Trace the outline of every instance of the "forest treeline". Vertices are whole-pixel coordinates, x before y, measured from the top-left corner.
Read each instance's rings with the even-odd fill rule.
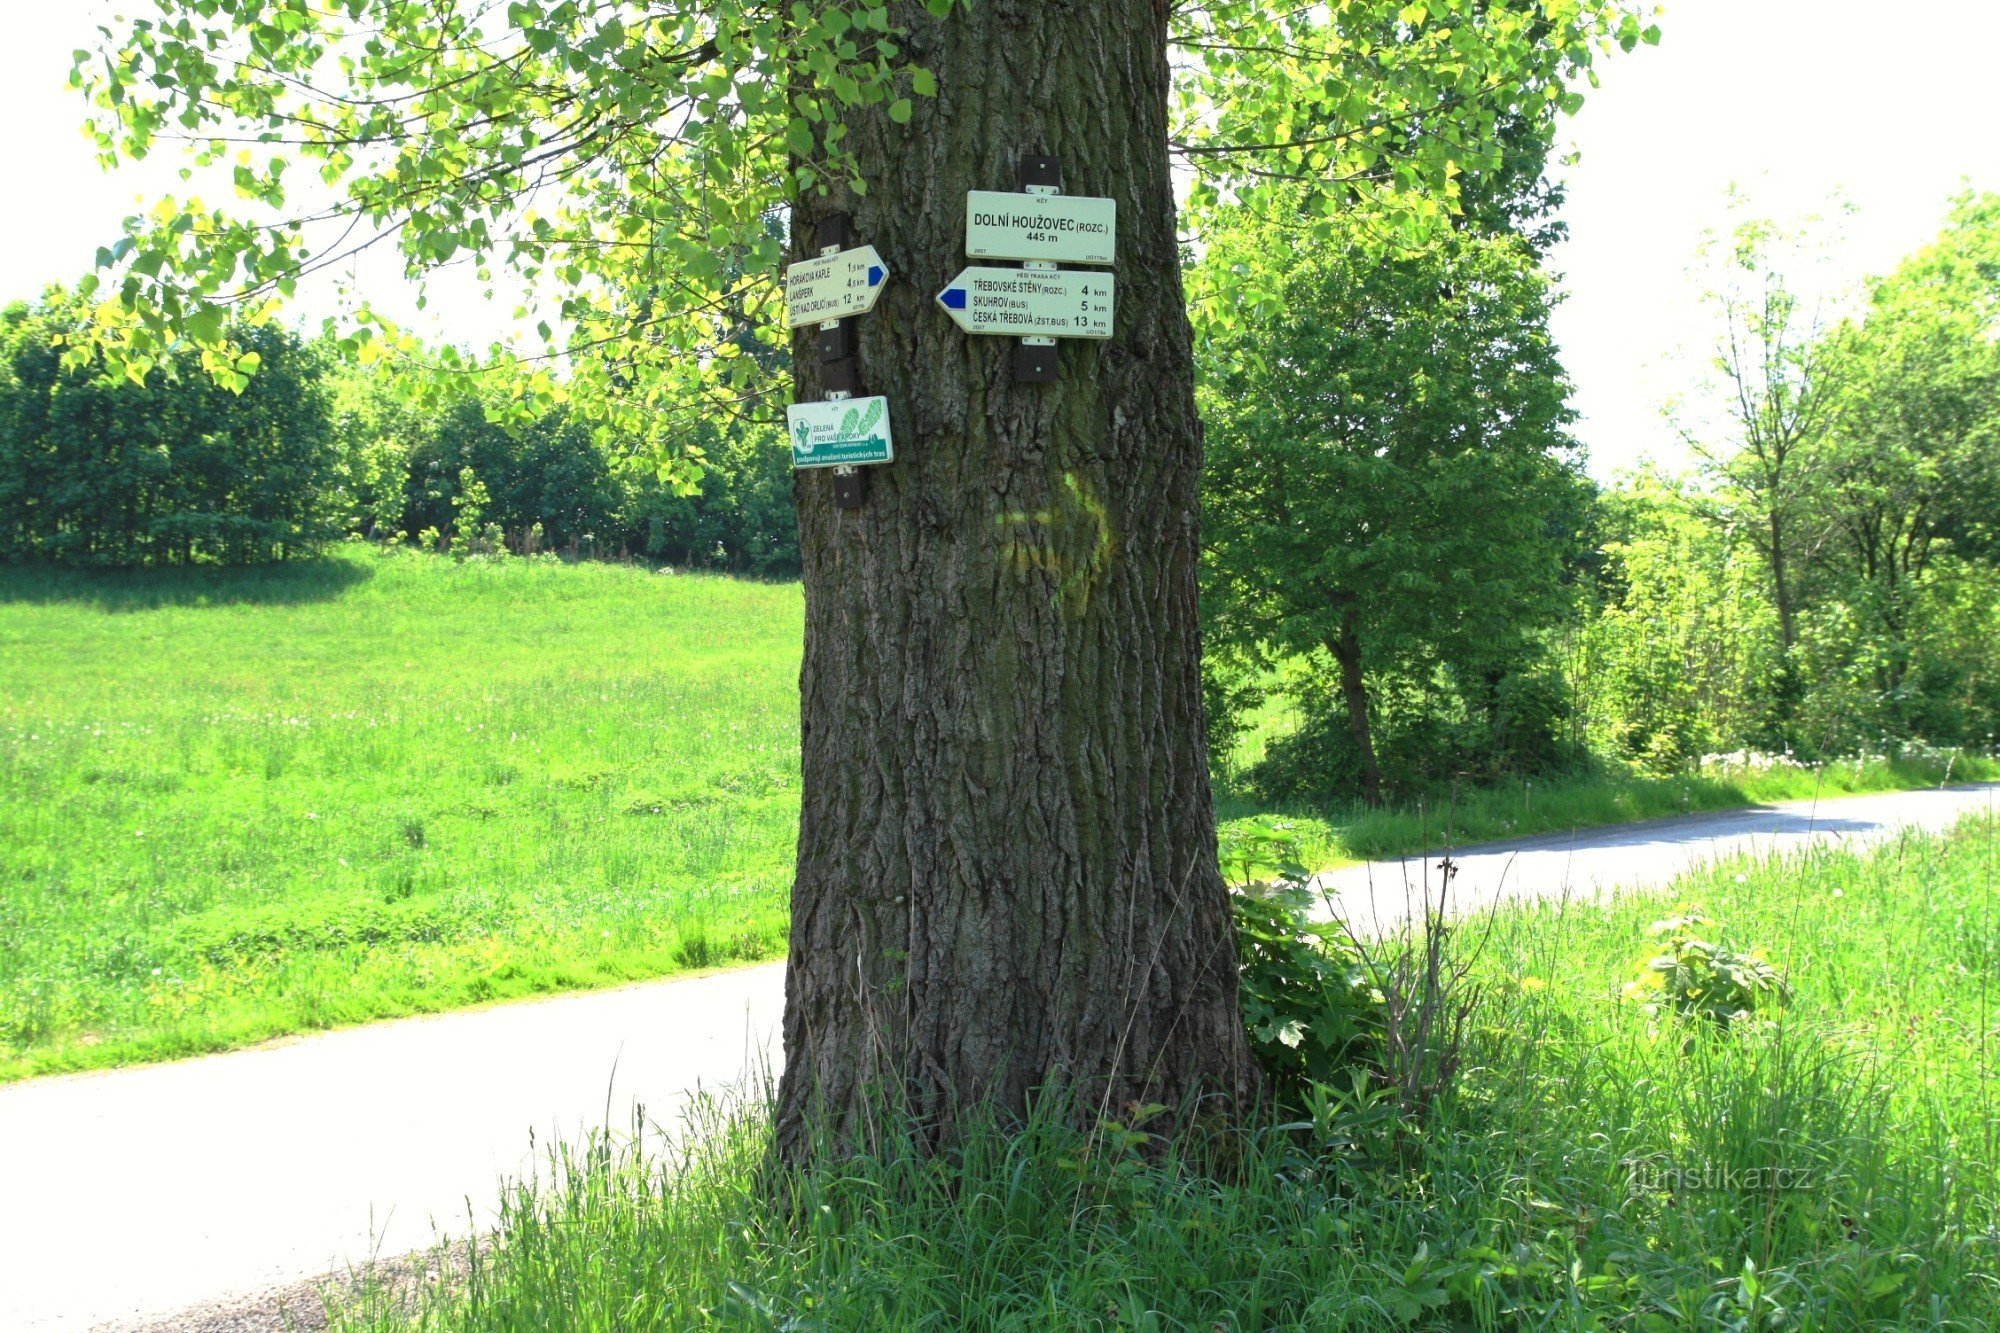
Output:
[[[1745,749],[1799,762],[1919,742],[1991,747],[2000,702],[2000,197],[1961,199],[1941,235],[1834,318],[1792,288],[1796,239],[1760,222],[1722,236],[1713,257],[1720,328],[1710,414],[1682,422],[1698,464],[1678,475],[1649,468],[1602,486],[1586,476],[1548,317],[1555,298],[1543,265],[1550,198],[1521,185],[1469,224],[1385,263],[1376,246],[1297,248],[1267,216],[1211,226],[1189,278],[1206,423],[1204,606],[1210,746],[1221,768],[1276,707],[1295,715],[1231,781],[1264,800],[1389,800],[1512,776],[1555,775],[1610,761],[1664,774]],[[418,409],[330,345],[269,325],[239,329],[240,364],[219,369],[191,350],[127,378],[66,359],[62,336],[88,316],[73,296],[0,312],[0,549],[6,557],[98,566],[266,562],[357,537],[485,557],[507,553],[632,558],[782,577],[799,570],[789,462],[780,434],[754,422],[695,427],[701,473],[691,495],[558,408],[522,425],[498,395]]]
[[[245,564],[290,558],[348,537],[420,544],[443,550],[643,559],[774,577],[796,576],[799,563],[788,454],[772,428],[696,425],[684,446],[703,463],[691,494],[663,480],[649,461],[595,439],[592,429],[559,407],[523,424],[506,411],[508,386],[492,376],[454,403],[414,407],[384,367],[359,365],[333,344],[272,325],[241,325],[233,334],[251,363],[240,387],[220,382],[201,353],[185,347],[135,379],[65,362],[63,339],[89,319],[76,297],[58,292],[0,310],[0,558],[103,567],[200,563]]]

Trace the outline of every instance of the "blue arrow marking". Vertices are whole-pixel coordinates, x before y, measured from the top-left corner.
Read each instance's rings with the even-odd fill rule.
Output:
[[[870,266],[867,273],[867,285],[872,288],[881,284],[885,276],[884,270],[878,266]]]
[[[965,289],[953,287],[945,290],[939,298],[944,306],[949,309],[965,309],[967,305],[967,293]]]

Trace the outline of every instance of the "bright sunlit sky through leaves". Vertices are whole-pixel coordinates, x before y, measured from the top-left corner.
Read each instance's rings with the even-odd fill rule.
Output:
[[[1583,155],[1565,174],[1571,240],[1554,255],[1568,296],[1555,321],[1595,473],[1604,478],[1649,454],[1671,465],[1685,462],[1685,451],[1659,411],[1664,401],[1689,394],[1701,376],[1715,326],[1691,267],[1704,230],[1726,225],[1725,190],[1737,181],[1760,212],[1783,218],[1825,212],[1836,189],[1856,207],[1824,277],[1837,285],[1884,271],[1939,230],[1950,198],[1965,186],[2000,190],[2000,118],[1994,111],[1994,53],[2000,50],[2000,2],[1949,0],[1899,10],[1871,0],[1680,0],[1664,7],[1662,45],[1602,64],[1603,85],[1565,127],[1565,144]],[[0,217],[0,301],[33,296],[47,283],[72,281],[88,269],[98,246],[114,241],[137,196],[181,188],[172,163],[157,159],[114,177],[101,173],[80,130],[83,103],[66,85],[71,50],[92,44],[96,23],[138,6],[87,0],[0,0],[0,98],[7,205]],[[418,331],[482,347],[511,323],[512,301],[487,307],[467,273],[437,283]],[[372,301],[394,315],[414,316],[391,256],[366,260],[358,275]],[[317,317],[332,308],[325,285],[299,302],[300,313]]]

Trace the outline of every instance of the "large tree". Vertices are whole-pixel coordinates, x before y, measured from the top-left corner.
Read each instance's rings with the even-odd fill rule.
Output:
[[[1304,256],[1287,254],[1269,226],[1245,222],[1214,237],[1199,274],[1204,401],[1211,432],[1205,515],[1212,619],[1228,642],[1252,657],[1273,654],[1328,661],[1366,801],[1380,803],[1385,781],[1375,748],[1371,686],[1391,677],[1426,679],[1445,669],[1476,682],[1486,667],[1519,659],[1525,641],[1564,610],[1564,525],[1583,508],[1566,383],[1547,327],[1549,288],[1523,239],[1446,233],[1420,249],[1385,258],[1351,242]],[[1238,317],[1230,297],[1248,292],[1257,298],[1247,317]]]
[[[1940,238],[1873,285],[1865,316],[1829,335],[1824,355],[1840,362],[1841,407],[1827,441],[1813,502],[1826,523],[1839,582],[1833,591],[1849,604],[1869,646],[1873,684],[1883,700],[1895,700],[1919,651],[1917,616],[1926,581],[1940,564],[1966,558],[1989,563],[2000,551],[2000,346],[2000,195],[1961,198]]]
[[[1800,641],[1800,618],[1810,566],[1826,537],[1825,525],[1812,502],[1827,437],[1840,401],[1841,376],[1848,363],[1837,354],[1830,335],[1836,324],[1828,294],[1812,290],[1809,270],[1823,252],[1823,242],[1811,224],[1788,229],[1763,218],[1743,218],[1728,233],[1708,238],[1703,253],[1715,281],[1707,296],[1722,323],[1711,368],[1721,377],[1719,421],[1682,424],[1682,431],[1720,495],[1717,520],[1737,528],[1759,551],[1768,569],[1776,612],[1782,670],[1790,672],[1789,656]],[[1743,198],[1732,193],[1732,207],[1743,207]]]
[[[1178,154],[1198,201],[1304,182],[1300,244],[1357,196],[1407,238],[1451,214],[1457,175],[1498,162],[1502,125],[1548,124],[1598,50],[1652,36],[1615,0],[1343,0],[1309,6],[1246,0],[933,0],[887,4],[701,0],[153,0],[158,11],[79,59],[106,157],[134,156],[180,133],[264,204],[282,207],[302,159],[334,193],[299,226],[166,201],[102,257],[115,272],[102,341],[140,363],[180,336],[219,344],[221,305],[286,296],[300,277],[381,235],[419,272],[456,259],[515,269],[533,290],[561,293],[525,404],[564,395],[614,429],[655,440],[668,467],[688,413],[770,412],[777,383],[745,343],[783,338],[774,280],[783,259],[813,255],[821,220],[844,211],[899,279],[859,328],[859,380],[890,398],[898,453],[860,510],[836,509],[823,474],[798,479],[807,620],[802,692],[804,788],[778,1136],[787,1154],[861,1131],[878,1094],[899,1097],[941,1136],[962,1108],[987,1099],[1018,1110],[1034,1089],[1064,1083],[1094,1108],[1247,1092],[1251,1077],[1236,1007],[1228,908],[1216,865],[1201,719],[1196,618],[1198,428],[1171,173]],[[1023,155],[1058,155],[1067,191],[1117,200],[1117,333],[1104,345],[1066,345],[1058,384],[1016,384],[1006,343],[962,338],[929,300],[963,264],[964,192],[1012,188]],[[345,336],[364,355],[401,337],[365,310]],[[824,390],[810,334],[794,345],[800,399]],[[789,205],[788,241],[769,223]]]

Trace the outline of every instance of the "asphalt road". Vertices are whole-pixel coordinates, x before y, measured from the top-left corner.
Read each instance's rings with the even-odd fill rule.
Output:
[[[535,1170],[531,1132],[543,1143],[597,1126],[629,1127],[639,1106],[650,1120],[671,1126],[693,1090],[733,1087],[776,1071],[783,965],[374,1025],[183,1062],[37,1080],[0,1089],[0,1329],[258,1327],[268,1306],[240,1297],[409,1252],[488,1223],[500,1181]],[[1517,896],[1594,896],[1615,888],[1657,886],[1695,862],[1741,853],[1789,852],[1822,841],[1871,842],[1904,827],[1945,828],[1967,813],[2000,810],[2000,784],[1792,804],[1491,845],[1457,853],[1453,901],[1462,910]],[[1365,929],[1401,919],[1434,859],[1355,866],[1325,877],[1340,911]],[[213,1324],[206,1313],[160,1322],[191,1307],[236,1312]]]
[[[1450,854],[1456,870],[1449,885],[1448,907],[1464,913],[1519,897],[1589,899],[1617,889],[1644,889],[1663,885],[1693,865],[1732,856],[1785,854],[1818,844],[1874,842],[1904,827],[1944,829],[1970,813],[2000,813],[2000,784],[1968,784],[1945,788],[1780,804],[1488,844]],[[1358,930],[1379,932],[1420,911],[1424,894],[1436,898],[1440,883],[1437,856],[1348,867],[1320,878],[1337,912]]]

